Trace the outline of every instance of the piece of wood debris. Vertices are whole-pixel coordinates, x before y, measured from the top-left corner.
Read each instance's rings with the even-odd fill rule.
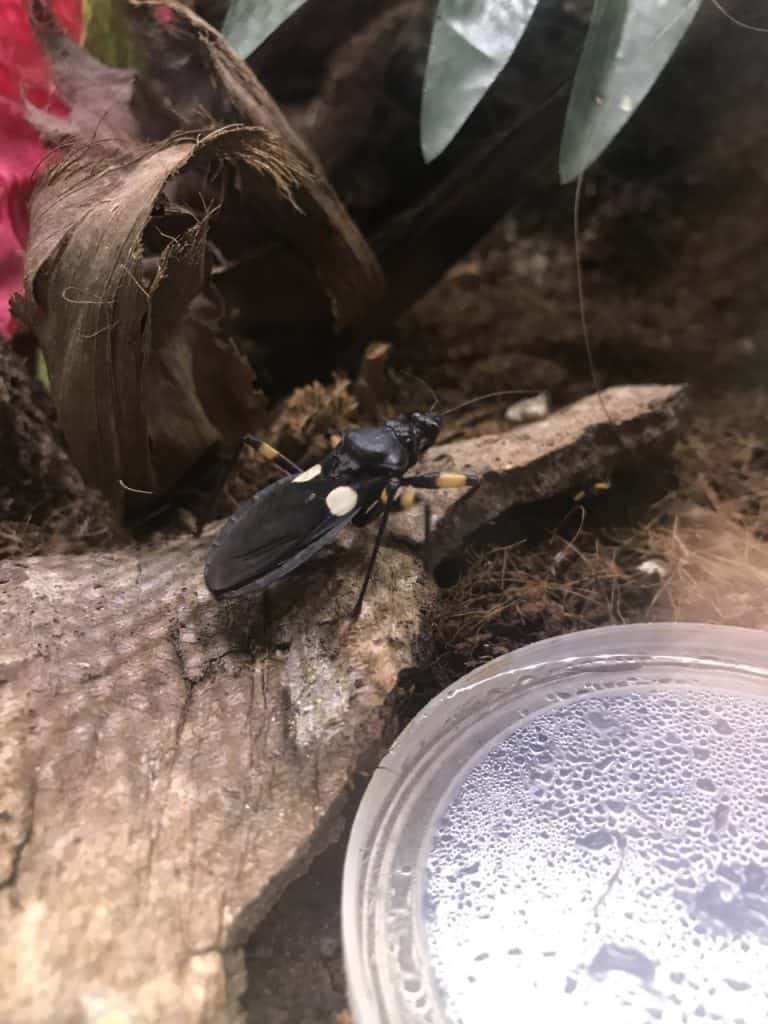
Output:
[[[439,471],[474,472],[482,478],[480,486],[456,499],[456,491],[438,491],[428,494],[434,529],[428,555],[432,567],[465,551],[475,533],[518,505],[532,503],[604,477],[620,465],[668,446],[677,429],[684,404],[684,389],[676,384],[613,387],[569,405],[544,419],[498,434],[481,436],[432,447],[417,468],[418,473]],[[423,511],[415,509],[391,519],[394,536],[419,544],[423,539]]]
[[[387,377],[387,368],[392,354],[392,345],[383,341],[377,341],[368,345],[363,355],[357,380],[352,389],[362,414],[373,422],[382,418],[382,410],[386,408],[388,394],[391,389],[391,383]]]
[[[504,415],[506,420],[513,425],[531,422],[544,418],[551,412],[551,400],[548,392],[541,392],[535,395],[521,399],[511,404],[506,410]]]

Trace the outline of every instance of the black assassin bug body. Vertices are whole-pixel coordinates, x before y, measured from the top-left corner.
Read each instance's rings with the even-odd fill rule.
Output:
[[[466,487],[480,483],[477,477],[453,473],[438,473],[408,478],[407,473],[437,438],[443,421],[437,412],[414,412],[377,426],[355,429],[334,436],[332,448],[320,462],[303,471],[267,444],[249,436],[243,440],[254,447],[257,452],[291,474],[259,491],[232,514],[211,544],[205,567],[205,582],[217,599],[259,592],[292,572],[335,538],[346,525],[363,526],[381,515],[381,522],[371,559],[353,615],[359,614],[386,523],[400,489],[407,507],[410,488]]]

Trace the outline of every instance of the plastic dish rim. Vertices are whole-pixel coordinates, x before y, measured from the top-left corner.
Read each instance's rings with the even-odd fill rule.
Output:
[[[528,693],[534,696],[543,683],[574,671],[656,666],[660,667],[727,669],[768,685],[768,631],[702,623],[654,623],[602,627],[543,640],[498,657],[466,675],[433,699],[405,728],[377,768],[359,806],[347,846],[342,887],[342,937],[348,996],[354,1024],[407,1024],[395,1005],[400,1002],[387,979],[387,965],[380,963],[370,933],[376,931],[375,909],[366,901],[379,878],[386,877],[387,843],[385,829],[407,816],[407,808],[427,792],[430,778],[434,786],[434,767],[460,738],[465,740],[513,697],[519,700],[519,716],[525,718]],[[434,1009],[418,1019],[443,1023],[433,991],[428,997]],[[488,744],[484,741],[460,766],[463,777]],[[414,787],[413,780],[425,780]]]

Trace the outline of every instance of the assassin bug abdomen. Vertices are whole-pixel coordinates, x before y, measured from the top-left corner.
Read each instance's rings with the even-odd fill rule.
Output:
[[[353,616],[359,613],[389,515],[400,487],[442,488],[471,486],[479,482],[477,478],[463,474],[441,473],[410,477],[405,476],[426,449],[435,443],[441,427],[441,416],[436,412],[415,413],[387,421],[380,426],[350,430],[335,437],[336,444],[320,462],[303,471],[271,447],[250,436],[244,440],[291,474],[260,491],[234,511],[212,543],[205,566],[205,582],[217,599],[261,591],[286,576],[332,541],[346,525],[364,526],[381,514],[381,524]]]

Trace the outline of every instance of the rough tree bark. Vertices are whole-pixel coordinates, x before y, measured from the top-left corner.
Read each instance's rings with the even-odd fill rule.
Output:
[[[483,485],[454,500],[448,491],[437,491],[431,501],[433,532],[429,548],[429,565],[435,570],[444,562],[462,558],[475,541],[489,543],[483,532],[505,515],[608,476],[616,467],[646,460],[667,448],[679,428],[685,402],[684,389],[676,384],[610,388],[576,402],[543,419],[500,435],[481,436],[434,446],[426,452],[422,464],[423,472],[474,472],[482,477]],[[411,513],[394,521],[392,529],[397,537],[418,541],[421,528],[420,517]],[[506,544],[517,538],[515,526],[506,517],[498,534]]]
[[[354,627],[344,620],[360,582],[361,541],[336,556],[334,576],[321,562],[264,598],[217,605],[205,591],[200,572],[205,542],[183,537],[156,548],[2,563],[0,578],[0,795],[0,1017],[9,1024],[78,1024],[85,1021],[219,1022],[236,1018],[243,980],[241,945],[284,888],[337,835],[349,784],[382,753],[391,716],[387,705],[401,669],[411,664],[420,615],[430,590],[411,555],[389,550],[383,558],[362,617]]]

